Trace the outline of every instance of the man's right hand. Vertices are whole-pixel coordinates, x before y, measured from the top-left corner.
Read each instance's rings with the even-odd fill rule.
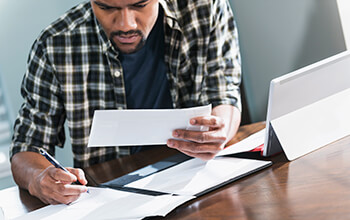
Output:
[[[28,189],[31,195],[38,197],[42,201],[47,204],[69,204],[74,201],[78,199],[81,193],[87,192],[87,188],[85,185],[87,184],[87,180],[85,179],[83,171],[81,169],[67,168],[70,173],[64,171],[53,166],[50,166],[45,169],[37,171],[33,176],[30,181],[28,185]],[[70,184],[78,181],[83,185],[74,185]]]
[[[67,168],[69,173],[55,167],[44,157],[38,153],[32,152],[19,152],[12,157],[11,166],[13,177],[18,186],[29,191],[31,195],[38,197],[42,201],[47,204],[68,204],[79,198],[80,194],[88,191],[86,186],[87,182],[84,173],[81,169]],[[71,185],[78,180],[83,185]]]

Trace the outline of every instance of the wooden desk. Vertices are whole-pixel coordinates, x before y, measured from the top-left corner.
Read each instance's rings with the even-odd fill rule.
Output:
[[[257,153],[240,154],[241,157],[272,160],[274,163],[271,167],[232,183],[201,197],[183,204],[167,215],[165,219],[350,219],[350,136],[336,142],[292,162],[288,162],[283,153],[271,158],[262,158]],[[166,148],[159,148],[143,152],[139,154],[111,161],[84,169],[91,185],[118,177],[169,156],[176,152]],[[15,188],[0,191],[0,204],[9,201],[14,209],[19,213],[25,213],[44,206],[39,200],[33,197],[25,190]],[[241,127],[233,142],[240,140],[264,127],[263,122]]]

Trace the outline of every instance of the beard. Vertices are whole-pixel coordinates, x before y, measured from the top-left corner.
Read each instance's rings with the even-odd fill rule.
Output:
[[[114,48],[123,53],[128,54],[137,52],[139,50],[145,45],[146,39],[144,36],[144,34],[139,30],[131,30],[126,32],[120,31],[111,32],[110,36],[110,40]],[[127,51],[120,49],[117,45],[113,40],[113,37],[118,36],[129,36],[132,35],[136,35],[141,37],[141,39],[139,43],[133,48]]]

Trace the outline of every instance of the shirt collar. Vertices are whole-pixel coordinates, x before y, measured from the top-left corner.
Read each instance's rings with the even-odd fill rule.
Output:
[[[168,25],[172,28],[181,31],[180,27],[176,18],[177,18],[176,13],[174,9],[174,5],[169,2],[169,0],[159,0],[160,6],[163,8],[164,12],[165,20]]]
[[[103,28],[99,22],[93,12],[92,14],[94,18],[95,24],[95,28],[98,34],[98,37],[100,42],[102,46],[102,50],[104,54],[105,53],[110,49],[114,50],[114,48],[111,42],[107,36]]]

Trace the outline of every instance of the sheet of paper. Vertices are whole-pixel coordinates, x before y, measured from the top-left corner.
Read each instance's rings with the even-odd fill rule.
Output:
[[[237,143],[227,147],[216,155],[217,156],[229,155],[232,154],[244,152],[248,152],[263,144],[264,144],[265,136],[265,129],[262,129],[262,130],[255,133],[246,138],[241,141]]]
[[[268,161],[262,161],[256,160],[225,157],[218,157],[208,161],[204,161],[197,158],[191,159],[182,163],[134,182],[127,185],[127,186],[158,191],[165,192],[170,192],[181,195],[195,195],[205,190],[250,172],[271,163]]]
[[[17,186],[12,187],[1,190],[0,205],[1,208],[5,219],[12,219],[25,214],[27,213],[26,207],[22,204],[21,198],[19,190]]]
[[[211,105],[182,109],[165,109],[143,110],[99,110],[95,111],[90,135],[89,140],[88,147],[115,146],[149,145],[166,144],[167,140],[172,137],[173,130],[178,129],[200,130],[204,131],[209,129],[207,127],[199,126],[192,126],[189,122],[191,118],[199,116],[207,116],[211,114]]]
[[[16,220],[35,220],[39,219],[43,220],[56,219],[82,219],[86,220],[107,219],[141,219],[148,216],[164,216],[179,205],[194,198],[190,196],[175,196],[171,195],[155,196],[151,196],[119,191],[111,189],[90,187],[90,193],[82,194],[78,200],[69,205],[50,205],[16,218]]]
[[[6,220],[3,209],[0,207],[0,220]]]

